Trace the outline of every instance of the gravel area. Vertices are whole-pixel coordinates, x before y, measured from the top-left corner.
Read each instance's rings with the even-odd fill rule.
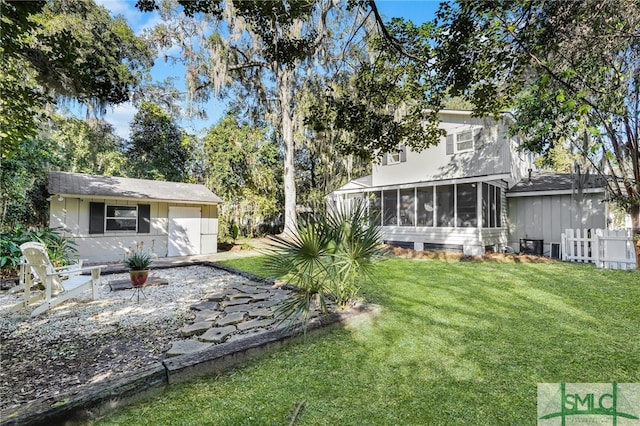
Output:
[[[0,411],[11,409],[31,401],[45,399],[56,402],[56,395],[71,390],[81,393],[84,386],[134,372],[162,360],[172,341],[178,338],[178,328],[195,316],[188,306],[215,290],[224,289],[231,284],[252,282],[246,278],[206,266],[191,266],[153,270],[150,276],[166,279],[170,284],[145,287],[146,298],[131,299],[134,290],[110,291],[108,281],[127,279],[129,274],[104,275],[95,301],[90,300],[90,291],[32,319],[25,309],[10,314],[9,308],[20,300],[16,295],[0,292]]]

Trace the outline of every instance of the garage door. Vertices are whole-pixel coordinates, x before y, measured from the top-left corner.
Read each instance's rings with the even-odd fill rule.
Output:
[[[201,209],[196,207],[169,207],[169,220],[168,227],[169,233],[168,256],[183,256],[200,254],[201,222]]]

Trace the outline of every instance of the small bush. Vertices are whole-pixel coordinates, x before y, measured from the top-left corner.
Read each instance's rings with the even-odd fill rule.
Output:
[[[75,247],[75,242],[71,239],[65,238],[52,229],[48,228],[41,230],[27,230],[18,225],[15,229],[0,233],[0,275],[5,276],[13,276],[17,274],[17,270],[22,256],[20,249],[20,245],[26,242],[34,241],[43,243],[47,247],[49,256],[54,266],[61,266],[71,263],[72,259],[77,256],[77,251]]]

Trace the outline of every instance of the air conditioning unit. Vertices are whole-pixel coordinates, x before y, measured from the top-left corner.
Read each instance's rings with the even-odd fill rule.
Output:
[[[543,255],[543,240],[539,239],[520,239],[520,254],[527,254],[541,256]]]

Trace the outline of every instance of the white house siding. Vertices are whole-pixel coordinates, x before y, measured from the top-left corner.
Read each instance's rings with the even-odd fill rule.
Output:
[[[60,200],[54,195],[50,203],[50,227],[63,229],[64,235],[71,238],[75,241],[79,257],[89,262],[111,262],[120,260],[124,257],[125,250],[133,248],[139,243],[144,243],[144,247],[150,250],[159,257],[166,257],[168,253],[168,214],[169,206],[194,206],[193,204],[158,202],[150,201],[143,199],[128,199],[78,198],[66,197]],[[137,233],[129,231],[106,231],[102,234],[89,234],[90,202],[97,202],[114,205],[127,205],[150,204],[151,224],[149,233]],[[202,205],[202,233],[201,240],[202,254],[215,253],[217,248],[217,206],[207,205]]]
[[[509,139],[505,132],[505,127],[502,123],[498,124],[493,120],[484,118],[473,118],[468,115],[443,114],[441,127],[451,134],[472,128],[478,130],[483,129],[477,140],[474,151],[446,155],[446,137],[441,138],[440,144],[431,147],[419,153],[407,149],[406,162],[388,165],[373,164],[372,177],[372,183],[373,187],[437,180],[505,174],[510,176],[508,184],[512,185],[521,177],[527,167],[522,154],[514,152],[513,146],[517,142]]]
[[[543,254],[547,255],[551,253],[551,243],[560,243],[561,235],[565,229],[580,229],[607,228],[607,219],[606,204],[600,201],[605,197],[603,192],[584,194],[581,209],[575,195],[566,194],[531,196],[514,196],[508,197],[509,239],[508,243],[515,251],[519,251],[520,239],[526,239],[543,240]]]

